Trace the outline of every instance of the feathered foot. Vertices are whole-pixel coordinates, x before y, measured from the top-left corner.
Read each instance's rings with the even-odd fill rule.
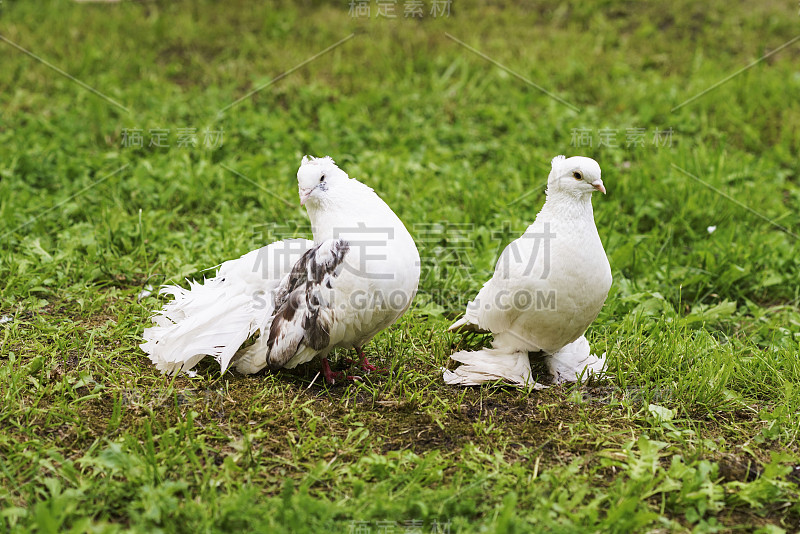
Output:
[[[599,357],[590,353],[590,346],[584,335],[554,353],[547,356],[547,363],[555,385],[570,382],[577,382],[580,377],[587,379],[591,377],[598,379],[606,378],[605,372],[607,365],[605,352]]]
[[[534,389],[542,389],[546,387],[535,382],[531,376],[531,370],[527,352],[510,352],[502,349],[492,348],[485,348],[478,351],[463,351],[452,354],[450,358],[463,364],[452,371],[443,368],[443,378],[447,384],[469,386],[500,381],[511,385],[522,386]]]

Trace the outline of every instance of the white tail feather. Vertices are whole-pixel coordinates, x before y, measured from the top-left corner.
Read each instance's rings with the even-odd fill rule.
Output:
[[[159,370],[172,373],[190,369],[206,355],[214,356],[219,362],[223,373],[226,369],[235,353],[244,342],[259,329],[272,312],[272,302],[259,310],[254,304],[254,295],[247,292],[245,287],[237,287],[235,282],[231,284],[217,283],[212,279],[205,285],[195,284],[191,291],[173,291],[181,288],[168,288],[177,297],[153,318],[156,326],[146,329],[143,334],[145,341],[141,346]]]
[[[152,317],[153,326],[145,329],[143,333],[144,342],[140,346],[157,368],[166,373],[175,373],[189,370],[207,355],[217,359],[224,373],[245,341],[255,333],[268,331],[273,313],[273,294],[281,279],[313,243],[305,240],[288,240],[274,243],[223,264],[215,277],[199,282],[189,282],[189,289],[168,285],[161,290],[162,294],[172,295],[173,299]],[[257,344],[247,348],[251,354],[262,345]],[[261,370],[244,365],[241,369]]]
[[[268,336],[261,336],[256,340],[254,344],[246,348],[240,350],[236,355],[236,359],[233,365],[236,370],[243,374],[254,374],[260,371],[267,366],[267,346]]]
[[[489,331],[481,328],[478,324],[478,319],[475,315],[470,313],[470,309],[468,307],[467,313],[459,319],[448,328],[448,331],[453,332],[459,331],[464,332],[489,333]]]

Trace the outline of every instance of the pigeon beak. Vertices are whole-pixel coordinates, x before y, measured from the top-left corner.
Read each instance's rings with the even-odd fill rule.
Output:
[[[299,190],[300,204],[302,206],[304,205],[310,196],[313,190],[312,188],[304,189],[306,188],[300,188]]]
[[[599,180],[597,180],[591,184],[594,189],[603,193],[604,194],[606,194],[606,190],[602,181],[602,180],[597,179]]]

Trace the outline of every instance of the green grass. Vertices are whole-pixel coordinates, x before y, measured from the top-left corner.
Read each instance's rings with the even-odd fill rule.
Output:
[[[673,108],[797,36],[798,12],[792,2],[628,3],[594,2],[504,4],[454,0],[449,17],[415,19],[377,19],[349,17],[347,2],[126,2],[110,5],[6,0],[0,3],[0,34],[127,107],[123,110],[0,41],[0,313],[12,319],[0,325],[0,531],[53,532],[376,532],[391,525],[398,532],[779,532],[800,530],[800,256],[800,167],[800,43],[792,44],[685,106]],[[188,278],[281,236],[310,234],[305,212],[297,205],[295,175],[302,154],[330,155],[352,176],[372,185],[414,231],[425,263],[420,293],[408,315],[368,346],[369,357],[393,371],[355,384],[323,386],[313,364],[297,371],[244,377],[203,366],[197,378],[160,376],[136,346],[157,298],[136,299],[143,287]],[[454,389],[443,384],[439,370],[454,349],[486,341],[447,334],[445,329],[490,274],[498,251],[530,223],[541,205],[550,158],[559,154],[592,156],[602,164],[608,196],[594,198],[595,215],[616,279],[605,307],[587,335],[596,351],[609,353],[611,380],[530,393],[501,388]],[[353,32],[354,38],[228,109],[221,109]],[[445,31],[568,102],[572,109],[461,47]],[[178,128],[197,128],[200,147],[178,148]],[[168,148],[150,147],[150,129],[169,129]],[[221,147],[202,147],[205,129],[224,132]],[[130,129],[142,129],[144,147],[121,146]],[[642,128],[645,146],[626,146],[627,131]],[[593,146],[574,146],[573,135],[588,129]],[[615,146],[599,146],[602,129],[615,132]],[[669,142],[653,143],[655,131],[671,129]]]

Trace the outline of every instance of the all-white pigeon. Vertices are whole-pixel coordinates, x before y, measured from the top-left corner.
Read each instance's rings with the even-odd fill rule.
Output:
[[[190,283],[189,291],[172,285],[161,291],[176,297],[152,318],[155,326],[145,329],[141,347],[161,371],[174,372],[190,369],[206,355],[215,356],[224,372],[230,364],[244,374],[255,373],[268,366],[272,369],[293,368],[318,356],[322,358],[322,373],[331,384],[342,375],[331,370],[326,356],[336,347],[353,348],[359,351],[363,370],[374,370],[361,348],[379,332],[392,324],[407,310],[418,287],[420,268],[419,254],[412,238],[400,219],[372,189],[347,175],[330,157],[314,158],[305,156],[297,173],[301,204],[306,206],[311,222],[314,241],[292,239],[275,243],[223,264],[215,277],[201,283]],[[252,345],[241,347],[253,334],[259,335]]]
[[[602,308],[612,282],[610,267],[594,221],[591,199],[593,191],[606,192],[598,163],[591,158],[558,156],[552,160],[544,206],[523,236],[511,243],[500,256],[493,276],[467,306],[466,314],[450,327],[451,331],[463,330],[493,333],[492,347],[477,351],[463,351],[453,354],[450,358],[464,364],[452,371],[444,370],[444,379],[448,384],[471,385],[499,381],[532,387],[544,387],[532,381],[528,352],[543,352],[555,382],[574,381],[585,371],[599,373],[605,368],[605,355],[599,358],[589,353],[589,346],[583,334]]]

